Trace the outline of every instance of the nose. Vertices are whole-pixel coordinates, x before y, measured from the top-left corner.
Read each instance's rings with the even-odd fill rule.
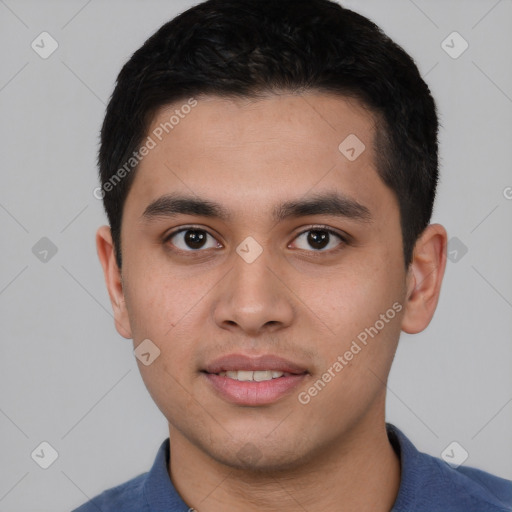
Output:
[[[220,328],[245,334],[249,336],[257,336],[264,333],[273,333],[292,324],[295,313],[292,300],[293,295],[285,284],[283,277],[277,277],[279,273],[275,263],[271,266],[265,250],[252,264],[247,262],[236,254],[234,258],[233,268],[220,283],[216,290],[213,313],[215,322]]]

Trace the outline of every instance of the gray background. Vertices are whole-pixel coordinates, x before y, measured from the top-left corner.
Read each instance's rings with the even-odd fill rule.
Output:
[[[2,249],[0,256],[1,355],[0,360],[0,512],[67,511],[91,497],[148,469],[167,432],[166,421],[151,400],[138,373],[131,342],[117,335],[94,243],[95,228],[106,222],[100,201],[94,198],[98,133],[114,81],[123,63],[159,26],[195,2],[187,1],[48,1],[0,0],[0,40],[2,59],[0,74],[1,161],[0,218]],[[414,57],[438,101],[441,123],[441,181],[434,219],[447,227],[452,251],[436,316],[425,332],[415,336],[403,335],[389,382],[387,419],[401,428],[421,450],[437,456],[454,440],[470,454],[465,463],[512,479],[512,240],[511,233],[512,205],[512,161],[512,2],[508,0],[449,1],[403,0],[387,1],[351,0],[343,4],[371,18]],[[469,43],[469,48],[456,60],[447,54],[440,43],[455,30]],[[45,30],[60,44],[50,58],[42,59],[30,45]],[[45,471],[30,456],[43,440],[58,452],[58,459]],[[43,253],[45,241],[32,248],[45,236],[59,249],[55,255]],[[457,50],[460,42],[449,43]]]

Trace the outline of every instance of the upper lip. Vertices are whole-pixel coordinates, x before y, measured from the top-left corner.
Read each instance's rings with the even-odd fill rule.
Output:
[[[230,354],[217,358],[206,366],[203,371],[208,373],[215,374],[226,371],[235,371],[239,370],[252,371],[258,371],[271,370],[294,374],[298,374],[307,373],[307,369],[299,364],[283,358],[270,354],[258,356],[249,356],[242,354]]]

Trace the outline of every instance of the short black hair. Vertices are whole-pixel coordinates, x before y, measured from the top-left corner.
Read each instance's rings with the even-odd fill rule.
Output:
[[[103,122],[98,160],[103,202],[112,232],[117,264],[121,268],[121,227],[123,207],[139,161],[134,156],[147,136],[147,131],[159,108],[176,102],[207,95],[223,97],[259,98],[269,93],[325,92],[356,99],[375,116],[376,130],[374,144],[377,171],[382,180],[396,195],[399,205],[405,266],[410,264],[416,240],[430,222],[438,179],[438,121],[435,102],[413,59],[369,19],[329,0],[208,0],[189,9],[165,24],[135,52],[119,73]]]

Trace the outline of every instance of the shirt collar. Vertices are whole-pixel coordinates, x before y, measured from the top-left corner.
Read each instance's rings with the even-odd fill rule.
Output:
[[[148,474],[144,485],[143,492],[147,507],[147,512],[188,512],[190,509],[178,494],[171,481],[167,470],[169,461],[170,451],[169,437],[160,446],[154,463]]]
[[[388,436],[390,442],[400,460],[401,471],[399,491],[391,512],[406,512],[415,509],[416,494],[415,489],[417,488],[420,477],[421,459],[422,455],[405,435],[398,428],[391,424],[386,423],[386,429]]]

